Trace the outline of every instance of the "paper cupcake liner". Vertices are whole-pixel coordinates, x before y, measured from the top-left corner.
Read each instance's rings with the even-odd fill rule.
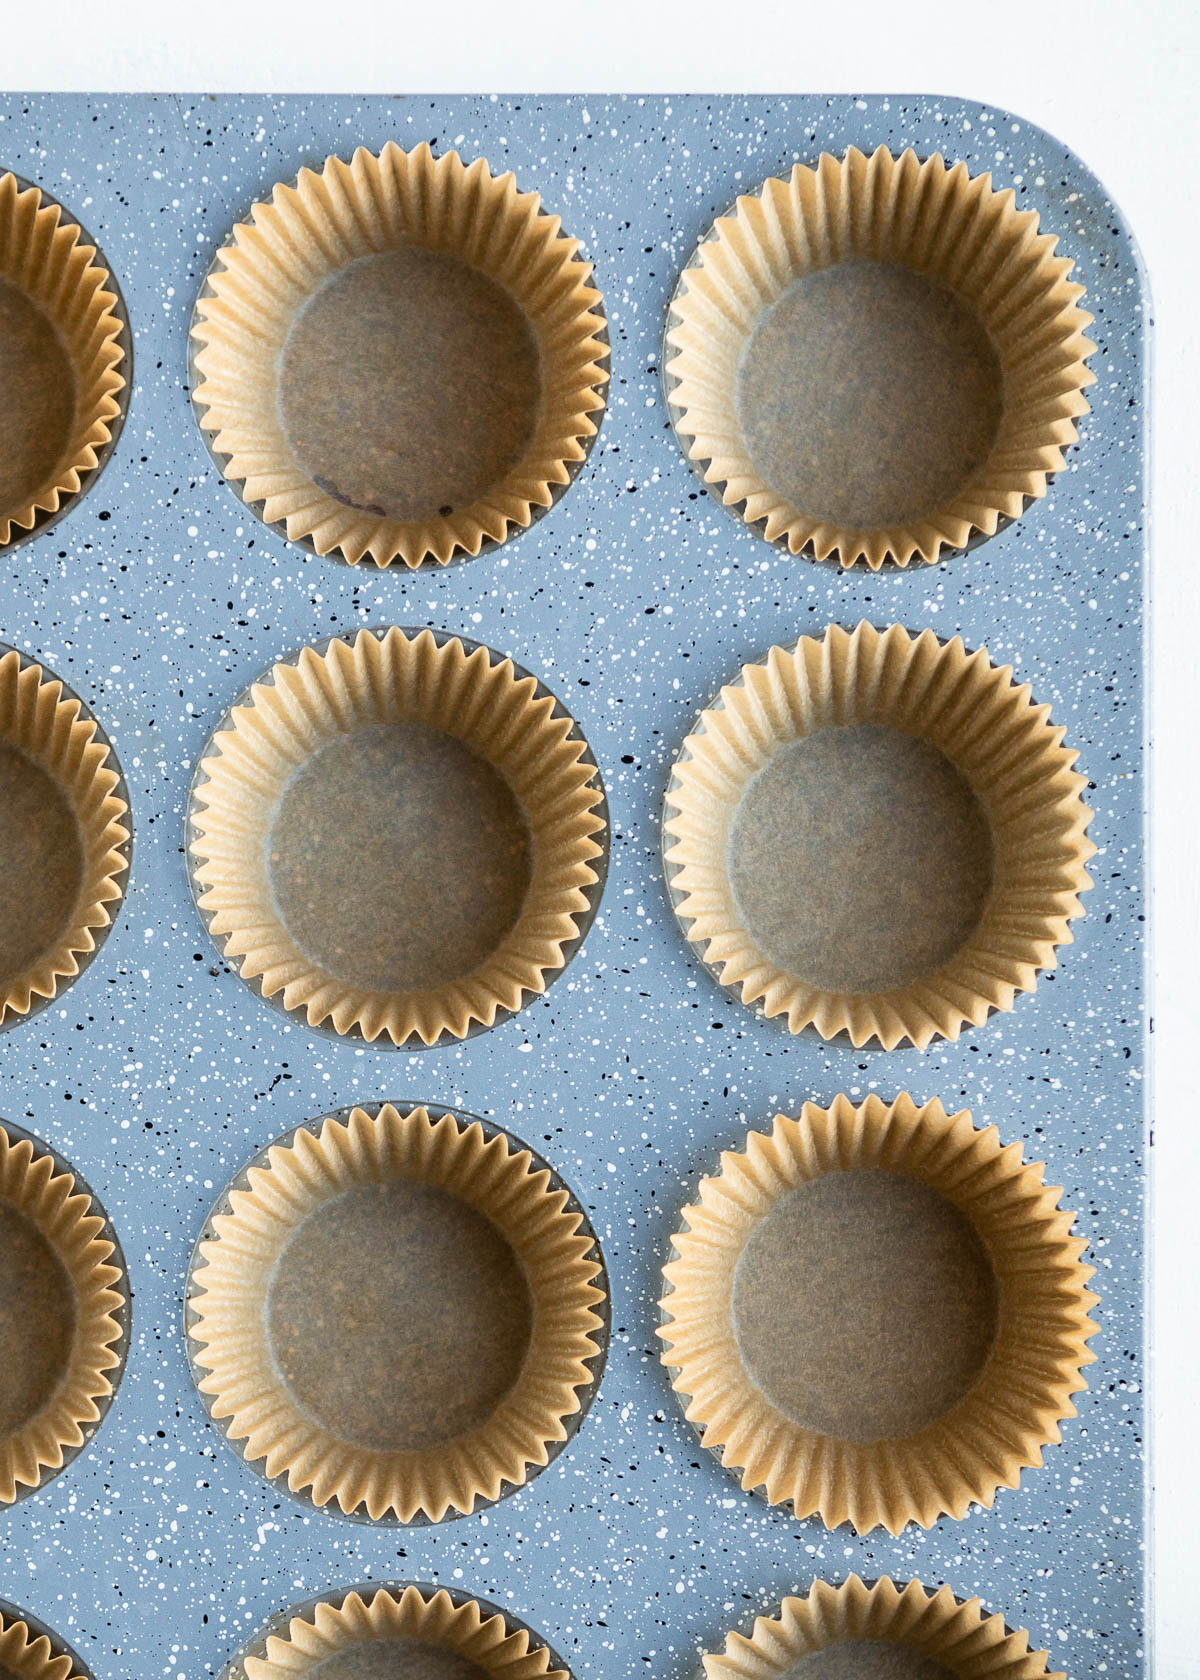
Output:
[[[50,1480],[92,1439],[120,1381],[128,1335],[128,1286],[119,1247],[103,1210],[68,1165],[39,1140],[6,1121],[0,1123],[0,1216],[5,1248],[5,1287],[0,1322],[7,1343],[5,1363],[21,1377],[31,1364],[15,1344],[27,1332],[45,1350],[52,1341],[62,1345],[46,1353],[43,1372],[25,1378],[27,1393],[4,1384],[5,1414],[0,1431],[0,1504],[11,1504]]]
[[[1010,1631],[1000,1614],[987,1614],[978,1598],[960,1602],[946,1585],[934,1591],[914,1580],[899,1586],[887,1577],[869,1584],[854,1574],[840,1586],[817,1580],[806,1597],[785,1597],[776,1616],[756,1618],[750,1638],[731,1631],[723,1653],[703,1655],[706,1680],[766,1680],[799,1674],[805,1660],[832,1647],[854,1641],[884,1642],[941,1665],[963,1680],[1066,1680],[1060,1672],[1050,1670],[1046,1650],[1031,1651],[1029,1633]]]
[[[1093,318],[1078,305],[1084,288],[1069,278],[1073,262],[1055,254],[1056,238],[1039,232],[1036,211],[1017,209],[1014,194],[935,155],[921,162],[911,149],[896,158],[882,145],[869,158],[852,147],[841,159],[823,153],[815,168],[797,164],[787,179],[771,178],[716,223],[685,269],[671,307],[664,364],[670,410],[685,453],[722,501],[769,539],[840,565],[932,562],[1019,517],[1031,500],[1043,497],[1089,407],[1082,391],[1095,380],[1085,364],[1096,348],[1083,334]],[[847,397],[848,367],[817,369],[811,358],[836,354],[837,333],[858,330],[865,345],[868,312],[881,308],[879,279],[861,304],[856,295],[871,282],[847,266],[868,262],[920,278],[903,282],[917,292],[937,287],[930,309],[960,312],[959,338],[975,336],[973,375],[983,385],[979,404],[995,411],[950,425],[936,447],[956,452],[928,463],[930,505],[918,508],[914,477],[900,466],[900,451],[880,443],[904,396],[915,405],[907,435],[944,417],[928,412],[962,399],[964,347],[948,347],[943,392],[924,393],[916,376],[905,393],[883,397],[868,375],[853,390],[852,414],[815,408],[804,395],[806,377],[820,400],[832,389]],[[776,390],[750,391],[754,337],[770,311],[803,280],[842,267],[842,316],[800,352],[806,359]],[[781,466],[746,429],[744,403],[752,400],[783,439],[815,447],[813,427],[827,424],[825,472],[797,455]],[[786,369],[787,332],[765,370]],[[841,485],[864,478],[853,499]],[[878,461],[868,461],[864,446],[873,438]],[[831,454],[845,442],[844,470]],[[804,487],[824,503],[805,506]]]
[[[276,185],[270,202],[257,204],[216,258],[196,307],[192,335],[196,411],[229,480],[288,540],[310,543],[315,552],[385,566],[445,565],[500,543],[552,505],[586,457],[604,407],[608,349],[601,295],[591,284],[592,265],[579,257],[579,242],[562,233],[560,219],[542,211],[538,194],[518,192],[512,173],[494,177],[482,158],[466,166],[454,151],[436,158],[425,143],[408,153],[390,141],[377,156],[360,147],[349,163],[330,157],[320,174],[303,169],[294,186]],[[393,518],[375,495],[361,499],[303,466],[279,412],[281,359],[300,314],[322,288],[357,261],[415,248],[458,259],[499,288],[527,324],[540,394],[528,414],[528,437],[485,487],[464,488],[464,505]],[[475,387],[462,391],[464,414],[491,399],[493,380],[481,370]],[[430,346],[428,377],[434,383],[445,368]],[[369,358],[373,328],[367,323],[362,351]],[[430,478],[431,499],[444,477]]]
[[[25,822],[31,837],[41,830],[43,843],[51,817],[65,835],[77,823],[77,887],[70,891],[70,860],[58,860],[64,874],[61,905],[21,882],[5,896],[9,950],[18,953],[0,977],[0,1027],[13,1025],[50,1001],[84,969],[109,931],[125,891],[121,878],[129,868],[130,825],[124,781],[112,747],[89,709],[51,672],[18,651],[0,644],[0,749],[22,755],[8,768],[23,798],[14,798],[14,782],[9,782],[10,823]],[[20,849],[26,870],[32,867],[22,835],[14,831],[9,840],[15,857]],[[37,915],[27,929],[18,926],[19,918]]]
[[[502,1680],[570,1680],[570,1675],[547,1644],[515,1618],[489,1602],[458,1591],[423,1583],[370,1583],[326,1595],[283,1613],[231,1663],[221,1680],[276,1680],[313,1671],[323,1662],[353,1646],[369,1642],[414,1640],[442,1649]]]
[[[1092,883],[1083,865],[1096,849],[1085,833],[1092,814],[1080,796],[1086,784],[1046,707],[1013,679],[1012,666],[994,667],[984,650],[969,652],[958,637],[944,644],[929,629],[915,636],[896,624],[882,630],[862,622],[850,632],[833,625],[820,637],[803,637],[794,649],[772,648],[763,663],[747,665],[700,718],[674,766],[665,805],[664,854],[668,886],[686,936],[724,987],[768,1018],[782,1017],[793,1034],[812,1026],[821,1037],[892,1048],[906,1042],[923,1049],[938,1036],[956,1040],[964,1027],[981,1025],[993,1010],[1010,1010],[1018,993],[1035,991],[1039,972],[1056,967],[1058,946],[1071,942],[1070,921],[1083,913],[1079,895]],[[931,946],[931,969],[896,982],[849,988],[817,983],[775,961],[748,926],[731,878],[730,843],[740,808],[757,776],[783,748],[830,730],[879,726],[932,748],[931,756],[965,791],[975,817],[990,834],[992,876],[949,956]],[[919,866],[908,883],[897,864],[894,904],[878,909],[898,927],[927,931],[926,870]],[[863,943],[864,930],[832,903],[829,945]],[[812,840],[811,868],[850,868],[851,849],[833,859],[821,852],[819,838]],[[886,836],[869,831],[853,838],[877,864]]]
[[[10,172],[0,173],[0,304],[7,319],[15,308],[20,316],[6,330],[9,357],[18,338],[37,338],[36,345],[26,344],[29,359],[12,363],[7,394],[14,421],[26,434],[36,422],[54,423],[55,436],[47,435],[42,449],[30,449],[19,470],[0,471],[0,547],[52,522],[86,486],[106,457],[120,427],[127,401],[130,348],[126,318],[115,283],[95,245],[57,202]],[[69,378],[74,384],[74,402],[71,417],[41,412],[48,381],[58,395]],[[34,333],[39,321],[51,329],[50,335]]]
[[[270,1147],[230,1188],[198,1244],[189,1285],[188,1330],[194,1369],[204,1402],[237,1451],[265,1475],[315,1504],[374,1521],[435,1522],[495,1502],[549,1463],[576,1430],[599,1381],[607,1339],[607,1296],[598,1244],[581,1208],[547,1166],[508,1134],[453,1111],[383,1105],[374,1110],[356,1108],[301,1128]],[[352,1190],[397,1185],[431,1186],[455,1199],[454,1219],[482,1214],[489,1234],[528,1291],[527,1346],[521,1359],[498,1346],[515,1373],[506,1387],[493,1376],[494,1362],[478,1364],[490,1389],[474,1416],[452,1412],[448,1386],[414,1399],[389,1384],[378,1408],[358,1365],[344,1376],[334,1338],[321,1345],[335,1378],[315,1405],[313,1367],[301,1350],[288,1382],[272,1344],[268,1322],[285,1246],[300,1226]],[[448,1299],[419,1361],[422,1371],[439,1369],[454,1326],[455,1302]],[[423,1440],[408,1450],[381,1443],[399,1416],[401,1426],[420,1413]],[[355,1307],[352,1254],[329,1287],[348,1313]],[[435,1308],[448,1275],[422,1250],[432,1274],[420,1285]],[[379,1246],[401,1242],[405,1226],[398,1220]],[[453,1358],[479,1355],[474,1339]],[[462,1380],[454,1391],[454,1406],[470,1386]],[[325,1308],[318,1299],[307,1316],[313,1321]],[[436,1440],[443,1408],[448,1436]],[[350,1332],[355,1338],[371,1333],[357,1323]],[[331,1406],[339,1411],[336,1428],[327,1421]]]
[[[574,722],[538,680],[480,644],[426,630],[361,631],[352,641],[333,639],[274,666],[230,712],[197,765],[189,814],[189,865],[198,906],[218,947],[246,981],[314,1028],[328,1021],[336,1033],[413,1048],[465,1038],[544,992],[577,948],[598,906],[607,852],[607,814],[599,772]],[[335,974],[303,946],[284,920],[267,857],[283,800],[295,775],[332,743],[399,724],[422,726],[442,743],[461,742],[503,789],[514,822],[527,830],[527,856],[515,864],[500,863],[497,890],[509,891],[514,919],[490,947],[467,952],[447,943],[442,960],[447,977],[404,988],[356,983],[365,960],[349,934]],[[454,875],[447,807],[403,858],[404,886],[426,917],[435,917]],[[317,859],[313,903],[330,898],[328,864]],[[381,833],[382,868],[399,869],[398,842]],[[479,840],[471,834],[464,843],[474,867]]]
[[[33,1617],[4,1601],[0,1601],[0,1671],[16,1680],[92,1680],[91,1673],[65,1642]]]
[[[1021,1470],[1041,1465],[1044,1446],[1061,1441],[1060,1422],[1076,1414],[1070,1396],[1086,1387],[1080,1372],[1095,1357],[1085,1345],[1098,1328],[1088,1314],[1098,1298],[1085,1286],[1095,1270],[1080,1262],[1086,1242],[1070,1235],[1073,1215],[1059,1210],[1060,1190],[1043,1185],[1043,1163],[1023,1163],[1020,1143],[1002,1146],[995,1126],[976,1131],[967,1110],[949,1116],[937,1100],[918,1107],[905,1093],[889,1105],[874,1096],[858,1107],[840,1095],[827,1110],[807,1102],[799,1119],[776,1116],[771,1133],[750,1133],[743,1151],[723,1153],[719,1175],[702,1180],[698,1202],[685,1210],[665,1272],[663,1359],[702,1441],[751,1490],[762,1490],[770,1504],[790,1503],[798,1520],[817,1514],[829,1529],[847,1521],[860,1534],[880,1526],[897,1535],[909,1522],[928,1528],[942,1515],[961,1518],[973,1502],[991,1507],[998,1489],[1018,1487]],[[959,1213],[995,1279],[994,1330],[980,1366],[948,1410],[907,1434],[848,1440],[806,1427],[774,1403],[753,1379],[737,1338],[734,1317],[735,1271],[765,1217],[799,1187],[849,1172],[898,1175],[927,1187]],[[952,1335],[971,1328],[954,1321]],[[879,1289],[890,1304],[886,1278]]]

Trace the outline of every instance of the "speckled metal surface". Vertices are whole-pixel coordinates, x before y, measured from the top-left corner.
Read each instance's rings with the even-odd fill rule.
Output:
[[[100,1680],[201,1680],[286,1603],[361,1580],[412,1577],[475,1589],[536,1627],[584,1680],[639,1674],[686,1680],[726,1631],[818,1577],[912,1575],[981,1597],[1075,1677],[1144,1672],[1142,1198],[1144,1193],[1141,646],[1146,299],[1130,238],[1100,185],[1057,143],[1016,118],[952,100],[913,98],[232,98],[13,96],[0,99],[0,163],[44,184],[89,226],[117,270],[133,324],[137,385],[119,448],[93,492],[55,530],[2,558],[0,636],[43,658],[91,704],[116,745],[132,794],[134,874],[118,926],[89,970],[59,1002],[0,1042],[0,1108],[76,1162],[111,1214],[128,1258],[135,1300],[128,1373],[89,1449],[45,1490],[0,1516],[0,1591],[69,1638]],[[963,1106],[1044,1160],[1089,1239],[1103,1297],[1091,1386],[1042,1468],[963,1521],[890,1539],[799,1524],[747,1494],[696,1444],[656,1359],[658,1271],[679,1212],[722,1147],[805,1099],[901,1090]],[[956,1045],[873,1056],[786,1036],[737,1007],[687,952],[661,885],[659,823],[667,770],[696,712],[745,661],[802,632],[863,617],[962,635],[1015,667],[1066,728],[1093,786],[1096,885],[1058,974]],[[663,318],[678,272],[713,216],[766,175],[825,150],[883,142],[945,152],[1016,187],[1075,259],[1096,317],[1093,412],[1051,496],[990,542],[931,570],[845,575],[769,547],[702,491],[669,432],[658,375]],[[447,1102],[510,1126],[548,1157],[588,1208],[613,1282],[613,1345],[596,1405],[568,1452],[500,1508],[436,1529],[369,1529],[320,1515],[274,1491],[227,1450],[193,1391],[180,1329],[187,1258],[213,1199],[250,1154],[288,1127],[351,1102],[390,1098]],[[218,479],[196,429],[185,384],[187,318],[204,273],[235,217],[299,166],[392,138],[479,153],[540,191],[595,260],[611,326],[614,378],[602,438],[574,487],[542,521],[498,552],[440,575],[385,575],[317,560],[261,526]],[[482,638],[539,674],[577,717],[604,773],[614,827],[605,902],[580,954],[552,993],[489,1034],[410,1058],[307,1034],[218,967],[191,902],[182,852],[184,804],[193,763],[224,708],[265,664],[305,641],[382,622],[421,623]]]

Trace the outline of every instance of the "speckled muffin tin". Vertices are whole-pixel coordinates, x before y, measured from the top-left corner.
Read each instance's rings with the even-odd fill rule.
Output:
[[[983,1599],[1073,1678],[1146,1674],[1142,1449],[1144,1108],[1142,673],[1146,302],[1136,250],[1105,190],[1061,144],[1009,114],[952,99],[911,97],[219,98],[65,95],[0,98],[0,162],[72,206],[102,247],[130,311],[135,379],[128,420],[103,477],[59,525],[3,558],[3,639],[42,658],[82,695],[112,739],[128,780],[138,847],[125,907],[102,951],[71,991],[3,1039],[0,1109],[60,1149],[94,1188],[122,1241],[135,1300],[128,1370],[102,1428],[66,1471],[3,1517],[16,1598],[68,1640],[98,1680],[168,1672],[178,1680],[216,1676],[247,1638],[290,1603],[361,1581],[418,1578],[484,1596],[537,1629],[578,1680],[636,1673],[692,1680],[702,1652],[818,1579],[914,1577]],[[906,1088],[1020,1139],[1078,1215],[1103,1302],[1087,1392],[1043,1465],[984,1511],[890,1538],[799,1522],[742,1492],[698,1446],[654,1354],[660,1266],[697,1181],[766,1114]],[[658,831],[668,770],[698,711],[729,674],[776,643],[859,619],[929,627],[1012,663],[1078,747],[1098,855],[1077,939],[1035,994],[951,1044],[871,1055],[778,1031],[737,1008],[685,948],[660,879]],[[584,1427],[547,1470],[500,1506],[446,1526],[401,1530],[337,1523],[279,1494],[225,1448],[189,1378],[180,1304],[189,1254],[220,1187],[267,1141],[318,1113],[436,1090],[441,1100],[516,1131],[573,1186],[604,1250],[614,1310],[608,1367]],[[677,277],[714,218],[759,182],[827,152],[884,143],[952,157],[1014,189],[1075,261],[1098,348],[1090,413],[1048,497],[974,551],[916,571],[841,572],[769,546],[707,495],[671,435],[661,385],[661,339]],[[591,458],[548,514],[497,552],[440,573],[366,575],[287,545],[228,494],[198,435],[186,387],[188,314],[228,230],[276,180],[387,139],[485,157],[543,195],[595,263],[613,350],[609,405]],[[190,900],[183,851],[188,779],[213,726],[250,679],[291,647],[391,621],[484,640],[540,674],[580,723],[606,782],[612,854],[601,910],[561,984],[491,1032],[415,1056],[325,1038],[260,1004],[214,954]]]

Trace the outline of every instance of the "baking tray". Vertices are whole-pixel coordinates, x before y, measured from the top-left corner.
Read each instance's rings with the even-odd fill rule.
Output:
[[[0,1517],[0,1592],[57,1629],[102,1680],[211,1676],[285,1604],[368,1579],[416,1578],[477,1592],[530,1623],[584,1680],[638,1674],[680,1680],[698,1673],[698,1653],[818,1576],[912,1576],[981,1597],[1072,1675],[1122,1680],[1145,1671],[1144,1198],[1143,652],[1146,291],[1133,242],[1103,188],[1061,144],[1007,112],[923,97],[229,97],[17,95],[0,98],[0,164],[44,186],[88,226],[115,269],[133,325],[135,388],[125,429],[100,480],[67,519],[0,562],[0,637],[40,656],[90,703],[115,744],[132,794],[135,864],[113,936],[74,987],[0,1044],[0,1109],[67,1155],[102,1199],[123,1243],[134,1293],[128,1370],[102,1429],[63,1475]],[[1102,1301],[1089,1388],[1057,1447],[989,1510],[893,1538],[799,1523],[744,1492],[695,1441],[656,1355],[658,1272],[679,1213],[724,1146],[806,1099],[904,1090],[971,1111],[1043,1160],[1089,1241]],[[669,767],[699,707],[770,644],[861,618],[931,627],[1012,663],[1065,728],[1092,786],[1095,887],[1058,972],[957,1044],[871,1055],[786,1035],[733,1004],[686,949],[662,885],[658,830]],[[792,161],[880,142],[946,154],[1013,187],[1074,259],[1096,322],[1092,413],[1051,496],[989,542],[933,568],[845,574],[770,546],[720,508],[693,476],[669,429],[660,382],[661,333],[678,273],[716,214]],[[246,1159],[283,1130],[344,1105],[391,1099],[456,1105],[513,1129],[550,1160],[585,1206],[604,1250],[614,1299],[610,1359],[591,1415],[552,1466],[500,1506],[446,1526],[400,1529],[346,1524],[277,1493],[227,1448],[192,1387],[180,1328],[187,1259],[212,1203]],[[536,672],[576,716],[604,774],[613,828],[606,896],[581,952],[549,995],[488,1034],[411,1057],[311,1034],[263,1004],[215,958],[190,899],[183,853],[186,796],[194,762],[223,711],[260,669],[301,643],[388,622],[427,625],[484,640]],[[540,192],[594,261],[610,324],[613,380],[600,440],[574,486],[534,528],[472,564],[412,575],[321,561],[263,527],[219,479],[195,425],[186,385],[188,316],[214,252],[251,203],[306,164],[391,139],[478,154]]]

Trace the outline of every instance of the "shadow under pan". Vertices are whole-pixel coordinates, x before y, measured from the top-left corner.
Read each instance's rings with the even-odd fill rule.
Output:
[[[963,774],[932,744],[883,726],[861,725],[820,730],[779,749],[747,787],[731,824],[727,862],[734,898],[747,930],[773,963],[816,988],[851,993],[883,992],[934,974],[969,941],[985,910],[993,880],[993,842],[987,817]]]
[[[330,740],[293,776],[274,815],[268,843],[268,873],[278,912],[290,935],[310,960],[349,985],[399,993],[446,984],[472,971],[498,947],[520,917],[531,876],[531,839],[525,818],[504,776],[462,742],[437,727],[411,721],[365,728]]]

